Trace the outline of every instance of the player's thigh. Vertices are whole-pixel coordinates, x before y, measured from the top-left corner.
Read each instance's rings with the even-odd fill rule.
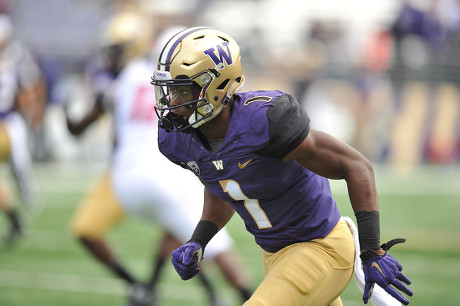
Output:
[[[300,292],[296,286],[291,283],[283,281],[274,277],[266,277],[249,300],[243,306],[276,306],[280,305],[287,306],[301,306],[312,305],[325,306],[323,305],[339,306],[343,305],[340,296],[347,286],[353,273],[353,267],[345,270],[332,270],[318,285],[322,287],[322,291],[318,289],[317,296],[314,291],[310,294]]]
[[[10,156],[11,150],[11,145],[8,133],[7,132],[5,126],[1,121],[0,124],[0,162],[4,162],[7,161]]]
[[[114,194],[108,174],[104,174],[83,199],[79,205],[73,217],[71,226],[75,236],[82,237],[101,238],[105,236],[110,229],[124,218],[125,214]]]

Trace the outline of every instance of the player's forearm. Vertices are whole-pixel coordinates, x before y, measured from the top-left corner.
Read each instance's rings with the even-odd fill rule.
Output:
[[[216,235],[218,231],[218,227],[217,226],[214,222],[206,220],[200,220],[195,229],[189,242],[194,241],[198,243],[201,247],[204,250],[206,246],[212,238]]]
[[[345,182],[346,180],[350,200],[352,207],[355,213],[362,211],[379,211],[379,203],[373,168],[369,162],[363,157],[361,159],[351,163],[345,176]]]
[[[99,110],[95,109],[93,109],[83,117],[80,121],[76,122],[72,121],[66,114],[66,120],[68,131],[73,135],[77,136],[83,133],[86,129],[89,126],[93,123],[98,120],[99,116],[103,113]]]
[[[361,250],[376,250],[380,249],[380,223],[379,204],[373,168],[369,162],[362,156],[361,161],[355,162],[355,164],[347,174],[345,178],[348,188],[350,200],[352,206],[355,213],[358,226],[360,246]]]
[[[201,220],[205,220],[210,221],[216,224],[218,230],[222,229],[229,221],[232,217],[235,211],[229,203],[213,195],[205,187],[204,198],[204,205]]]
[[[194,231],[190,240],[188,241],[194,241],[200,244],[200,246],[204,249],[209,242],[218,232],[221,229],[226,225],[233,215],[234,211],[230,204],[218,198],[213,195],[205,188],[204,193],[204,203],[202,216]]]

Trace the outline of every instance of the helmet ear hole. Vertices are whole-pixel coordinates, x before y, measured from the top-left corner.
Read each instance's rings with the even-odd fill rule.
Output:
[[[223,81],[216,89],[220,90],[224,89],[227,85],[229,81],[229,79],[227,79]]]

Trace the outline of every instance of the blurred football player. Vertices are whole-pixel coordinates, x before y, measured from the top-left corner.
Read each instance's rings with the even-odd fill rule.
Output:
[[[155,286],[159,278],[163,263],[170,257],[171,251],[185,241],[192,232],[198,216],[188,215],[196,210],[201,203],[192,197],[165,186],[163,179],[170,169],[164,167],[165,161],[157,152],[156,135],[152,130],[156,125],[154,110],[154,90],[144,78],[149,75],[153,64],[142,59],[149,48],[149,43],[152,36],[151,26],[146,19],[137,14],[129,13],[122,13],[111,18],[103,28],[103,38],[106,61],[105,69],[96,74],[96,102],[94,108],[78,123],[67,120],[69,130],[77,135],[108,110],[107,105],[114,109],[115,143],[114,154],[109,171],[103,176],[79,206],[73,218],[72,225],[74,234],[92,254],[118,276],[129,284],[130,294],[128,305],[155,305],[156,299]],[[139,216],[157,222],[166,232],[161,243],[151,277],[147,283],[142,283],[129,272],[114,254],[105,239],[107,233],[124,219],[128,215]],[[234,256],[230,253],[231,239],[225,231],[216,242],[208,259],[215,259],[231,283],[237,287],[246,300],[251,294],[247,284],[247,280]],[[200,280],[206,289],[212,305],[217,305],[219,301],[209,280],[204,275]],[[182,182],[192,190],[199,190],[199,182],[188,180],[184,177]]]
[[[44,103],[45,82],[39,66],[30,53],[20,42],[14,39],[13,25],[9,16],[0,13],[0,161],[9,163],[24,203],[29,208],[36,208],[38,203],[37,186],[28,144],[28,131],[40,125],[42,118],[42,111]],[[10,223],[10,230],[6,240],[13,242],[22,231],[18,214],[14,206],[14,200],[11,194],[3,186],[0,197],[0,207],[7,212],[8,219]]]
[[[245,305],[342,305],[340,297],[353,275],[356,249],[360,249],[365,279],[363,301],[367,304],[376,283],[400,302],[408,305],[409,301],[400,291],[412,297],[413,292],[402,283],[410,284],[410,280],[401,273],[402,266],[387,252],[389,248],[405,239],[396,239],[380,246],[379,205],[373,168],[363,155],[328,134],[309,128],[309,117],[290,94],[279,91],[262,91],[238,92],[244,80],[239,45],[227,34],[212,28],[197,27],[184,30],[172,37],[164,47],[159,57],[158,68],[153,74],[152,83],[156,90],[156,108],[159,118],[159,149],[167,158],[197,175],[204,185],[204,205],[201,218],[188,242],[172,252],[172,263],[182,279],[190,279],[199,273],[199,263],[206,251],[208,243],[230,219],[236,211],[243,220],[247,229],[262,249],[265,278]],[[350,201],[355,213],[359,231],[359,243],[355,246],[351,230],[340,214],[331,192],[328,179],[343,179],[347,182]],[[166,183],[174,185],[176,180],[172,179]]]

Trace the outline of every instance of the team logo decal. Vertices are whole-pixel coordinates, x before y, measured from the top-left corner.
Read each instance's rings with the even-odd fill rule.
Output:
[[[188,163],[187,161],[187,165],[196,175],[200,175],[200,169],[195,161],[189,161]]]
[[[212,162],[218,171],[219,170],[223,170],[224,166],[223,168],[223,161],[221,160],[214,160],[216,161],[212,161]]]
[[[228,42],[224,42],[222,45],[218,45],[212,48],[210,48],[204,51],[204,54],[210,57],[216,66],[216,69],[219,70],[224,68],[224,61],[225,63],[226,61],[227,65],[232,65],[233,61],[232,60],[232,56],[229,47]],[[226,50],[223,49],[225,48]]]
[[[241,164],[242,163],[238,162],[238,165],[240,169],[243,169],[253,160],[251,159],[247,161]]]

